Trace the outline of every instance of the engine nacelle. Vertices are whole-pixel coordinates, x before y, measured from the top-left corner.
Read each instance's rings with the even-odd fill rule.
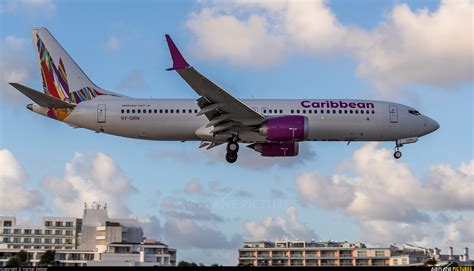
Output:
[[[259,130],[260,134],[266,137],[266,139],[270,141],[285,142],[289,142],[302,141],[308,139],[308,121],[307,117],[295,115],[296,116],[284,116],[271,118],[266,121]]]
[[[286,157],[297,156],[299,152],[299,143],[295,142],[292,142],[288,143],[257,143],[247,146],[251,148],[252,148],[256,151],[261,153],[262,156],[271,157]]]

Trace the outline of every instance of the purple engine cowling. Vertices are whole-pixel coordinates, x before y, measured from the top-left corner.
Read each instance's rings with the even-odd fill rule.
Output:
[[[260,134],[266,137],[266,139],[270,141],[285,142],[289,142],[302,141],[308,139],[308,119],[304,116],[293,115],[291,116],[283,116],[271,118],[268,119],[259,130]]]
[[[287,143],[257,143],[247,146],[251,148],[252,148],[256,151],[261,153],[262,156],[271,157],[286,157],[297,156],[299,151],[299,143],[295,142],[291,142]]]

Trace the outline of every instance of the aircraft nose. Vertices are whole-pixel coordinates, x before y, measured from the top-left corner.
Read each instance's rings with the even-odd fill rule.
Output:
[[[431,133],[437,130],[440,126],[438,122],[428,117],[426,117],[426,124],[425,128],[427,133]]]

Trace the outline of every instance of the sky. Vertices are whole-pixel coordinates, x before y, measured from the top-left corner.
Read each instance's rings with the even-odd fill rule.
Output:
[[[135,217],[142,223],[147,237],[161,240],[178,250],[178,260],[237,265],[237,250],[245,241],[268,240],[311,240],[362,241],[374,246],[409,243],[427,247],[440,247],[445,254],[451,245],[459,255],[465,246],[474,249],[473,39],[474,2],[462,0],[433,1],[365,0],[349,3],[343,0],[285,1],[119,1],[108,1],[0,0],[0,215],[16,215],[21,223],[38,224],[42,216],[81,216],[84,202],[106,202],[111,217]],[[25,106],[29,101],[6,83],[20,82],[39,90],[43,87],[29,34],[30,27],[47,27],[90,78],[100,87],[134,97],[147,98],[198,98],[195,92],[174,72],[168,72],[171,62],[164,36],[169,33],[189,63],[234,96],[241,98],[338,98],[388,100],[412,106],[440,123],[440,130],[402,148],[403,156],[399,161],[392,158],[394,142],[354,142],[350,144],[333,142],[303,143],[297,158],[265,158],[248,148],[241,148],[237,164],[227,164],[223,147],[210,150],[198,149],[199,142],[164,142],[129,139],[74,128],[26,110]]]

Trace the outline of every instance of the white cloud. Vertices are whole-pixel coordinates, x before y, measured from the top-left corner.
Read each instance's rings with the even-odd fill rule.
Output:
[[[118,85],[118,88],[122,89],[131,90],[142,90],[148,88],[148,84],[145,78],[145,74],[143,70],[141,69],[134,69],[122,77]]]
[[[380,23],[373,31],[357,36],[356,34],[348,37],[348,46],[350,51],[359,62],[358,73],[371,79],[379,90],[389,91],[404,84],[418,84],[431,86],[449,90],[460,84],[472,82],[474,70],[472,65],[473,55],[473,44],[474,30],[472,22],[472,15],[474,11],[474,3],[467,0],[444,0],[436,11],[430,13],[427,8],[413,12],[407,4],[396,5],[385,21]]]
[[[466,216],[468,217],[461,218],[449,224],[446,229],[445,234],[445,239],[447,243],[455,244],[460,242],[465,243],[471,243],[471,246],[474,242],[474,216]]]
[[[404,242],[411,241],[425,244],[435,240],[440,241],[443,235],[456,236],[457,232],[462,232],[462,236],[470,236],[466,229],[466,222],[453,223],[445,234],[442,226],[443,222],[432,218],[432,214],[438,214],[442,215],[444,211],[463,211],[474,210],[474,202],[471,197],[474,192],[474,159],[457,167],[450,165],[435,165],[431,167],[425,177],[420,179],[415,176],[407,165],[393,159],[391,150],[378,147],[377,143],[368,143],[356,151],[350,159],[344,163],[343,172],[328,177],[315,172],[306,172],[297,177],[295,181],[299,194],[304,201],[323,208],[340,210],[349,215],[357,218],[364,236],[368,241]]]
[[[201,183],[195,180],[191,180],[187,182],[185,187],[185,191],[189,193],[194,194],[202,192],[202,188]]]
[[[15,0],[5,0],[0,3],[0,14],[5,13],[11,13],[19,11],[22,12],[26,11],[29,12],[36,12],[40,11],[45,12],[51,12],[55,10],[56,6],[53,0],[19,0],[21,1]]]
[[[94,154],[85,155],[81,153],[76,153],[71,161],[65,165],[65,175],[62,177],[52,176],[45,178],[42,182],[43,187],[52,194],[55,207],[66,215],[75,216],[80,216],[82,212],[83,203],[90,203],[94,201],[107,203],[109,211],[111,216],[116,217],[126,216],[130,215],[130,211],[127,206],[127,198],[135,190],[130,181],[110,157],[103,153],[99,152]]]
[[[119,40],[116,36],[110,36],[106,42],[105,45],[106,49],[108,49],[110,51],[115,51],[119,50],[120,47]]]
[[[280,216],[276,217],[268,216],[261,221],[246,221],[244,225],[248,235],[248,240],[271,240],[292,239],[309,240],[318,238],[314,231],[299,221],[298,221],[295,207],[289,207],[286,211],[287,219]]]
[[[43,199],[39,191],[26,187],[29,186],[25,183],[26,177],[26,173],[21,165],[10,151],[6,149],[0,149],[0,156],[0,212],[6,212],[4,213],[35,209],[43,204]]]
[[[53,0],[22,0],[20,1],[23,7],[26,8],[34,9],[39,8],[51,9],[55,9],[55,5]]]
[[[266,31],[269,23],[265,17],[257,15],[252,15],[242,22],[235,17],[223,14],[219,14],[217,10],[210,8],[205,8],[198,13],[193,13],[185,24],[196,34],[196,40],[193,44],[194,54],[202,58],[219,59],[224,59],[234,64],[238,64],[253,63],[250,65],[259,67],[273,64],[279,61],[281,51],[283,44],[279,37],[273,35]]]
[[[199,224],[192,219],[184,218],[169,217],[164,224],[164,235],[167,241],[174,246],[181,248],[196,248],[213,249],[232,248],[236,248],[242,244],[242,237],[239,235],[235,235],[229,239],[221,232],[213,227]]]
[[[0,101],[3,104],[8,104],[12,103],[17,104],[24,104],[28,99],[7,83],[14,82],[26,84],[33,79],[35,74],[39,74],[39,71],[35,67],[33,60],[30,56],[26,49],[26,40],[23,38],[15,36],[6,36],[0,44]]]
[[[257,1],[207,2],[199,12],[194,12],[189,16],[186,25],[195,35],[193,46],[196,56],[205,59],[223,59],[235,65],[261,67],[273,65],[292,54],[321,55],[336,54],[347,54],[358,61],[357,73],[372,80],[376,89],[388,95],[396,93],[398,89],[411,84],[421,84],[446,89],[454,88],[465,83],[472,82],[474,70],[472,63],[473,55],[472,44],[473,33],[472,16],[474,9],[474,2],[467,0],[443,0],[437,10],[431,12],[427,9],[412,11],[407,4],[396,4],[390,12],[371,30],[341,24],[325,1],[321,0],[305,1]]]

